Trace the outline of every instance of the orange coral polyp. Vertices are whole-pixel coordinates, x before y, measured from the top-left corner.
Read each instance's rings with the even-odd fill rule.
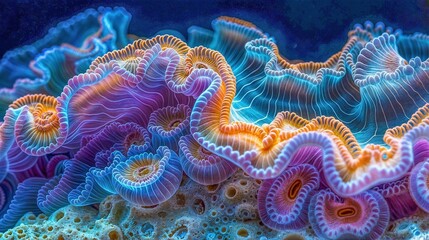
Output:
[[[10,106],[11,109],[20,110],[16,120],[15,132],[16,138],[16,144],[27,154],[37,156],[45,154],[55,150],[64,139],[63,137],[65,133],[61,127],[59,115],[57,111],[58,103],[56,98],[40,94],[35,94],[33,95],[28,95],[14,101]]]
[[[50,130],[55,130],[59,128],[59,119],[55,112],[51,110],[41,113],[40,115],[37,111],[33,113],[35,125],[36,129],[42,132],[46,132]]]
[[[56,131],[58,130],[60,124],[58,116],[56,109],[57,103],[58,105],[56,98],[39,94],[34,95],[28,95],[17,100],[10,105],[11,108],[16,109],[26,106],[33,117],[34,125],[35,129],[41,132]]]

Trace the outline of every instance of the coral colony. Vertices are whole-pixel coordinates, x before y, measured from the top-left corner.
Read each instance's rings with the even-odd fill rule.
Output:
[[[212,22],[213,30],[190,26],[187,41],[168,34],[139,39],[127,34],[130,15],[123,8],[88,10],[56,26],[42,39],[30,45],[8,52],[0,62],[0,235],[2,239],[331,239],[418,239],[429,235],[429,107],[429,36],[420,33],[406,35],[381,23],[357,25],[348,33],[348,39],[343,48],[324,62],[291,61],[280,55],[274,40],[251,23],[231,17],[220,17]]]

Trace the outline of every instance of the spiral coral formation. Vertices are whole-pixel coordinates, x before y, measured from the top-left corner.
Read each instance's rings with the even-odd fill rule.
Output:
[[[221,17],[213,21],[213,31],[196,27],[190,27],[187,42],[168,34],[132,41],[126,32],[130,16],[123,8],[101,8],[86,11],[59,25],[41,40],[5,55],[0,64],[0,109],[3,120],[0,124],[0,229],[3,238],[38,237],[46,230],[59,239],[74,238],[72,231],[83,237],[121,238],[232,239],[265,239],[318,237],[322,239],[380,239],[384,234],[399,237],[412,231],[401,232],[399,223],[413,218],[426,219],[429,211],[429,112],[428,71],[429,36],[423,34],[405,35],[381,24],[356,25],[350,32],[343,48],[324,62],[291,61],[281,56],[274,40],[251,23],[231,17]],[[99,207],[99,215],[79,212],[85,206]],[[86,227],[80,225],[82,217],[92,222]],[[422,224],[418,234],[429,234]],[[99,229],[100,233],[92,234],[90,229]]]

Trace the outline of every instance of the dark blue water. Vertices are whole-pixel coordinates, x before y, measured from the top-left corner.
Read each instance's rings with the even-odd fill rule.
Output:
[[[209,28],[212,20],[220,15],[228,15],[244,19],[254,23],[260,28],[274,37],[283,55],[290,59],[321,61],[340,50],[347,38],[347,31],[356,23],[362,23],[367,20],[375,22],[382,21],[390,27],[405,29],[408,33],[419,32],[429,33],[429,1],[421,0],[407,0],[403,1],[359,0],[336,1],[332,0],[253,1],[239,0],[233,1],[229,0],[211,1],[188,0],[164,1],[151,0],[147,1],[123,1],[119,0],[107,1],[94,0],[90,1],[77,0],[73,1],[61,0],[56,1],[36,0],[1,0],[0,5],[0,57],[7,51],[25,44],[29,44],[45,35],[49,29],[58,23],[90,7],[95,8],[99,6],[124,6],[132,15],[132,20],[129,31],[139,36],[149,37],[162,29],[173,29],[179,31],[186,37],[186,31],[189,26],[194,25]],[[150,25],[141,23],[150,21]]]

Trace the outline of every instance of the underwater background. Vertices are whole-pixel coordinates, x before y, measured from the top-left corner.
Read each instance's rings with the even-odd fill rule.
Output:
[[[399,28],[409,33],[419,32],[428,33],[429,5],[428,1],[422,0],[397,1],[391,0],[349,0],[345,1],[325,0],[286,0],[256,1],[236,0],[202,1],[194,0],[172,1],[140,0],[122,1],[118,0],[102,1],[98,0],[92,1],[68,1],[64,0],[54,1],[5,0],[0,3],[0,11],[2,18],[0,33],[2,37],[0,49],[0,56],[6,51],[34,41],[44,36],[50,28],[76,14],[88,8],[123,6],[133,16],[128,32],[141,36],[152,36],[159,31],[167,29],[173,29],[178,31],[186,37],[188,27],[193,25],[209,28],[212,20],[220,16],[232,16],[252,22],[275,38],[282,53],[291,59],[301,59],[307,61],[323,61],[341,48],[347,39],[347,31],[357,23],[363,23],[368,20],[374,23],[381,21],[395,29]]]
[[[103,1],[6,1],[0,3],[0,111],[0,239],[358,239],[427,239],[429,235],[429,1],[421,1]]]

